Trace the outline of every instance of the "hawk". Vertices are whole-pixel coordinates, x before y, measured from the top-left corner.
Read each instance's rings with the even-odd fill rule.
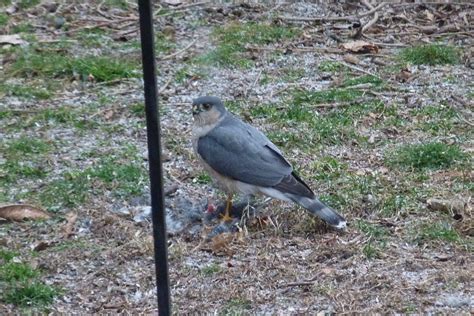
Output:
[[[303,207],[335,228],[342,229],[346,227],[346,220],[334,210],[320,201],[315,195],[309,186],[294,172],[291,164],[283,156],[281,151],[262,133],[254,127],[242,121],[227,110],[219,98],[211,96],[203,96],[194,100],[192,104],[192,112],[194,120],[192,131],[192,138],[193,148],[200,162],[208,173],[227,194],[226,208],[223,221],[231,220],[229,213],[232,207],[232,198],[234,194],[254,195],[259,193],[276,199],[295,203]]]

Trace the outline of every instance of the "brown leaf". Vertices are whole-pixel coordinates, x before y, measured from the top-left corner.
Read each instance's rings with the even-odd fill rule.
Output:
[[[0,35],[0,44],[4,44],[19,45],[27,44],[27,42],[21,38],[19,34],[14,34],[12,35]]]
[[[232,253],[231,249],[229,247],[235,239],[235,238],[234,234],[230,233],[222,233],[212,238],[210,244],[210,248],[213,253],[217,255],[231,255]]]
[[[12,204],[10,205],[0,205],[0,218],[3,218],[7,220],[14,221],[33,220],[48,219],[52,217],[45,211],[37,207],[31,205],[25,204]]]
[[[353,53],[378,53],[379,49],[376,45],[365,41],[359,40],[356,41],[348,42],[340,45],[340,48]]]
[[[404,68],[396,75],[396,79],[400,82],[408,82],[412,78],[412,74],[410,70],[406,68]]]
[[[343,56],[343,60],[349,63],[354,64],[359,64],[360,62],[359,58],[358,58],[354,55],[350,54],[346,54]]]
[[[74,226],[76,222],[78,216],[77,214],[73,212],[68,212],[70,213],[66,214],[66,223],[63,227],[63,234],[66,239],[72,235],[73,235]]]
[[[42,241],[39,242],[35,244],[31,247],[33,251],[41,251],[46,249],[50,247],[52,244],[48,242]]]

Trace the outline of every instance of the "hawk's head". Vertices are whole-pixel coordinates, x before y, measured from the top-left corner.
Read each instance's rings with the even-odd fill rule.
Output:
[[[218,98],[213,96],[204,96],[193,100],[192,107],[192,111],[194,120],[204,125],[213,124],[227,112],[222,101]]]

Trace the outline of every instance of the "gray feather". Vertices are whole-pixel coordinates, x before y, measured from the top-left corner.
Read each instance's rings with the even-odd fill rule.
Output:
[[[305,208],[313,214],[322,219],[327,223],[332,226],[336,228],[341,229],[345,228],[347,224],[345,219],[335,211],[331,208],[320,201],[316,198],[311,199],[298,196],[294,195],[290,197],[291,199]]]
[[[268,187],[272,187],[280,183],[282,179],[292,173],[292,167],[288,162],[281,154],[277,147],[264,135],[253,127],[237,119],[231,115],[227,115],[221,123],[207,134],[199,139],[197,149],[200,156],[215,170],[223,175],[239,181],[259,186]]]

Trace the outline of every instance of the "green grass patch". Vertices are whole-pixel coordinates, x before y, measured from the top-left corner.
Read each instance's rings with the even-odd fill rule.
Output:
[[[455,127],[456,115],[457,117],[456,111],[452,108],[448,106],[442,105],[436,106],[427,106],[419,109],[415,109],[410,112],[411,116],[417,119],[418,123],[416,124],[418,128],[435,136],[440,135],[446,135],[451,132],[452,132]]]
[[[369,75],[365,75],[355,78],[347,79],[343,82],[342,86],[344,87],[348,87],[357,85],[362,84],[367,84],[369,83],[376,87],[382,86],[383,82],[380,78],[373,76]]]
[[[59,291],[56,289],[50,286],[40,282],[25,282],[8,287],[5,292],[3,298],[4,302],[8,304],[12,304],[23,307],[36,306],[46,306],[51,304],[56,296],[59,295]]]
[[[282,69],[282,72],[281,81],[286,82],[295,82],[299,80],[304,77],[306,72],[305,69],[301,68],[289,67],[291,68],[286,68]]]
[[[52,96],[52,92],[44,88],[25,84],[2,84],[0,87],[0,93],[3,93],[7,95],[25,98],[28,99],[34,98],[39,99],[48,99]]]
[[[3,288],[0,292],[0,300],[8,304],[12,304],[23,307],[30,306],[45,306],[51,304],[55,296],[59,294],[58,290],[50,286],[44,284],[37,279],[40,277],[40,271],[25,263],[16,262],[12,262],[13,258],[17,257],[19,253],[4,249],[0,249],[0,258],[3,262],[0,266],[0,288]]]
[[[129,6],[126,0],[105,0],[105,2],[104,2],[106,6],[120,9],[125,10],[126,10],[130,7]]]
[[[101,48],[106,46],[110,47],[113,43],[111,37],[107,35],[105,30],[101,28],[91,28],[93,29],[81,30],[76,33],[75,37],[81,44],[81,46],[91,48]]]
[[[293,94],[293,100],[294,104],[298,105],[303,104],[318,104],[322,103],[343,102],[348,102],[353,101],[363,95],[363,92],[356,89],[340,89],[331,89],[322,91],[318,91],[296,90]]]
[[[93,129],[102,125],[96,120],[90,120],[85,116],[91,109],[91,107],[87,107],[73,108],[65,106],[54,108],[45,108],[33,113],[13,112],[8,110],[0,111],[0,119],[10,119],[16,123],[14,124],[9,124],[5,125],[5,128],[12,131],[19,131],[30,128],[55,127],[59,125],[65,125],[72,126],[80,130]]]
[[[162,53],[168,53],[172,50],[176,48],[176,46],[175,42],[172,37],[158,31],[155,35],[155,50],[157,54]]]
[[[210,184],[212,181],[211,177],[205,172],[201,172],[203,173],[199,173],[195,178],[194,181],[199,184]]]
[[[366,221],[362,220],[358,220],[356,223],[356,227],[367,236],[375,239],[380,241],[385,240],[385,238],[389,235],[389,231],[384,227],[370,223]]]
[[[276,105],[270,104],[260,104],[258,105],[252,106],[250,109],[250,113],[252,117],[257,118],[269,118],[277,116],[279,112]]]
[[[321,181],[332,181],[337,179],[345,175],[347,171],[348,165],[345,163],[341,162],[337,159],[333,157],[328,156],[321,159],[317,159],[310,163],[309,168],[314,179]]]
[[[264,45],[286,40],[296,37],[301,32],[294,28],[267,24],[250,22],[246,23],[235,23],[214,29],[212,36],[214,41],[218,46],[209,53],[198,58],[199,62],[207,63],[229,67],[248,67],[253,65],[253,61],[244,56],[245,49],[246,44]]]
[[[373,224],[363,220],[358,220],[356,223],[356,227],[369,238],[368,242],[364,246],[362,249],[362,253],[364,254],[367,259],[380,258],[381,252],[385,246],[387,237],[390,233],[386,228]]]
[[[437,222],[435,223],[426,223],[421,225],[416,231],[414,240],[418,243],[422,244],[427,243],[434,241],[440,241],[452,243],[457,243],[461,241],[461,238],[455,229],[451,225],[446,222]]]
[[[339,62],[335,61],[323,61],[318,65],[318,69],[323,72],[327,72],[334,73],[340,71],[344,69],[344,65]]]
[[[5,159],[3,163],[0,164],[0,185],[8,189],[6,191],[19,180],[25,178],[41,178],[46,177],[47,173],[43,164],[42,157],[51,150],[52,146],[48,143],[40,139],[36,139],[24,136],[14,140],[4,142],[0,144],[0,148],[4,154]]]
[[[32,33],[34,30],[33,26],[29,23],[25,22],[23,23],[18,23],[12,26],[12,30],[11,28],[13,34],[24,33]]]
[[[42,154],[48,152],[51,148],[50,144],[40,139],[36,139],[29,137],[24,136],[17,139],[8,142],[8,147],[5,151],[9,157],[18,158],[26,154]]]
[[[20,9],[25,9],[30,8],[39,4],[40,2],[40,0],[20,0],[17,4]]]
[[[306,144],[303,142],[304,147],[313,147],[318,144],[340,144],[349,141],[356,141],[362,143],[366,143],[366,137],[359,135],[356,129],[356,121],[364,118],[367,113],[375,111],[383,104],[377,101],[334,108],[327,111],[314,107],[312,102],[319,102],[323,100],[319,93],[315,96],[306,93],[301,95],[297,95],[293,101],[290,100],[280,105],[263,104],[250,108],[250,113],[253,117],[260,118],[264,118],[273,123],[283,128],[291,127],[296,129],[292,134],[305,134],[307,139]],[[286,147],[291,146],[291,142],[296,142],[293,144],[300,144],[299,135],[291,135],[291,131],[280,131],[272,132],[275,141],[285,145]],[[329,97],[334,101],[334,93]],[[324,100],[328,100],[325,96]]]
[[[9,262],[14,258],[18,256],[19,256],[19,254],[18,252],[5,249],[1,248],[3,249],[0,249],[0,258],[3,262],[2,261],[2,265]]]
[[[303,148],[303,146],[309,146],[311,143],[305,135],[302,135],[294,131],[272,130],[266,133],[266,134],[269,139],[278,146],[285,149],[289,149],[297,147],[299,148]]]
[[[103,194],[104,191],[110,191],[114,197],[127,198],[141,194],[147,180],[147,173],[144,167],[139,163],[141,160],[137,155],[136,148],[128,147],[124,147],[122,152],[100,158],[94,165],[84,170],[69,171],[64,173],[62,177],[47,184],[42,188],[38,195],[41,205],[52,211],[57,211],[64,207],[74,207],[87,201],[91,194]]]
[[[0,280],[8,282],[17,281],[22,281],[36,277],[38,275],[38,271],[30,267],[29,265],[21,263],[7,262],[9,263],[3,264],[0,268]]]
[[[45,207],[52,211],[58,211],[65,207],[73,207],[78,205],[84,203],[91,192],[90,185],[91,181],[86,172],[76,171],[68,171],[63,173],[60,179],[54,180],[41,189],[41,190],[38,194],[38,199],[43,207]]]
[[[24,50],[12,65],[6,70],[10,75],[27,77],[36,76],[54,78],[64,78],[78,76],[83,80],[87,80],[91,76],[98,82],[108,81],[123,78],[139,77],[138,67],[138,63],[116,58],[100,56],[90,56],[76,57],[54,53],[36,52],[32,50],[26,51]]]
[[[457,145],[449,145],[438,142],[432,142],[426,144],[404,145],[395,150],[386,157],[388,164],[392,166],[397,166],[406,168],[419,170],[428,169],[435,169],[448,168],[466,160],[467,156]]]
[[[380,213],[385,216],[391,216],[403,211],[413,205],[413,197],[409,196],[402,193],[394,192],[396,193],[390,193],[385,196],[380,203]]]
[[[423,45],[404,49],[400,52],[400,56],[402,60],[409,63],[417,65],[434,65],[455,64],[459,62],[459,57],[457,52],[455,48],[451,46],[436,44],[431,44],[427,45]]]
[[[7,25],[9,20],[9,16],[6,13],[0,12],[0,27],[3,27]]]
[[[221,272],[222,269],[221,268],[218,264],[212,263],[208,265],[203,267],[200,271],[202,275],[207,276],[211,276],[220,272]]]
[[[129,107],[130,112],[135,116],[140,118],[144,118],[145,116],[145,105],[142,103],[133,103],[135,104],[131,104]]]
[[[0,7],[4,7],[12,5],[11,4],[11,0],[0,0]]]
[[[224,305],[222,310],[220,314],[225,315],[246,315],[252,307],[251,302],[250,300],[246,299],[239,298],[235,298],[230,300]]]

